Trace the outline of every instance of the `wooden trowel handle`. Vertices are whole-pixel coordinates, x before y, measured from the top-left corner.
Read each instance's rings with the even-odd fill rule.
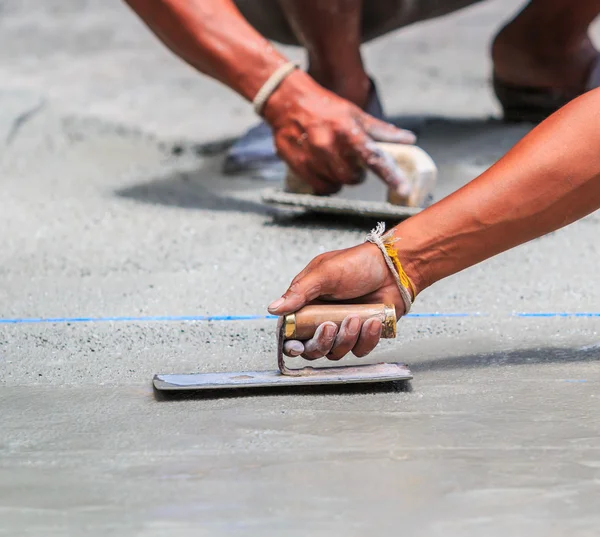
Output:
[[[310,339],[321,324],[328,321],[333,322],[339,327],[345,318],[350,315],[356,315],[361,319],[361,323],[373,317],[379,318],[383,325],[381,338],[396,338],[396,314],[394,305],[376,304],[333,304],[331,305],[312,305],[306,306],[295,313],[284,316],[284,339],[292,339],[305,340]]]

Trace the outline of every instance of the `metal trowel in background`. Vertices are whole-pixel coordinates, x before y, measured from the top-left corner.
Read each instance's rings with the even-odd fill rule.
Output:
[[[288,169],[283,189],[268,189],[263,192],[261,198],[264,203],[277,206],[302,209],[309,212],[314,212],[396,220],[404,219],[419,213],[431,203],[435,186],[437,182],[437,168],[433,160],[424,150],[417,146],[402,144],[377,143],[378,147],[392,158],[407,177],[411,185],[410,196],[402,197],[392,190],[388,190],[381,180],[368,173],[366,181],[359,185],[344,187],[341,192],[330,196],[315,195],[311,187],[299,179]]]
[[[288,368],[284,360],[283,347],[285,341],[291,339],[307,340],[313,336],[318,326],[327,321],[331,321],[339,326],[348,315],[358,315],[363,322],[372,317],[378,317],[383,324],[381,338],[396,338],[396,318],[395,307],[383,304],[371,305],[317,305],[307,306],[295,313],[279,318],[277,329],[277,361],[278,369],[263,371],[224,372],[189,374],[158,374],[153,378],[154,387],[160,391],[170,392],[186,390],[215,390],[249,388],[254,388],[362,383],[374,383],[411,380],[413,376],[407,366],[401,363],[389,363],[367,364],[347,366]]]

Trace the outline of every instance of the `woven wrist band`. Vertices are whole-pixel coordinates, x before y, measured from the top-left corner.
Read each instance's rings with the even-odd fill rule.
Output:
[[[393,237],[388,237],[384,235],[385,229],[385,223],[381,222],[366,236],[366,241],[373,243],[379,248],[389,268],[393,275],[405,306],[405,310],[404,315],[408,314],[412,306],[412,300],[409,286],[416,297],[416,291],[410,279],[404,271],[396,255],[394,255],[395,259],[393,260],[388,251],[394,251],[392,245],[395,240]]]
[[[293,71],[299,67],[299,65],[293,62],[289,62],[282,65],[271,74],[271,75],[259,90],[254,99],[252,104],[257,114],[261,115],[263,109],[268,99],[286,77],[290,75]]]

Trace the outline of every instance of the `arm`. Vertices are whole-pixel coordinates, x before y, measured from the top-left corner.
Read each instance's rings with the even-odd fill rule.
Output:
[[[476,179],[418,216],[398,226],[394,232],[403,239],[400,254],[406,265],[417,288],[421,290],[442,279],[504,251],[556,230],[584,217],[600,207],[600,90],[595,90],[580,97],[557,112],[521,140],[505,157]]]
[[[376,140],[384,142],[414,143],[414,135],[371,117],[357,107],[321,87],[307,74],[296,70],[284,80],[267,101],[263,111],[265,119],[273,127],[275,143],[280,155],[294,171],[319,193],[333,193],[343,185],[357,182],[362,175],[362,166],[370,168],[392,187],[396,187],[400,193],[406,195],[406,182],[400,170],[386,159],[371,141]],[[167,47],[193,67],[226,85],[251,102],[259,90],[276,69],[288,61],[246,21],[231,0],[125,0]]]
[[[565,226],[600,208],[600,88],[583,95],[554,114],[526,136],[497,163],[473,181],[446,198],[394,228],[393,233],[399,240],[396,245],[403,266],[419,292],[442,279],[504,251]],[[315,259],[297,276],[279,304],[273,303],[268,311],[277,314],[293,312],[314,299],[339,300],[353,299],[359,302],[382,301],[396,304],[398,315],[404,312],[404,306],[378,249],[369,243],[356,247],[326,254]],[[341,326],[338,336],[327,337],[325,327],[303,346],[298,342],[290,343],[287,349],[288,354],[316,358],[328,354],[335,343],[331,357],[339,358],[352,349],[361,356],[372,350],[379,340],[380,322],[372,319],[357,333],[348,334],[349,321]],[[329,325],[329,336],[333,330]]]
[[[231,0],[215,0],[209,1],[195,0],[125,0],[128,4],[170,50],[199,71],[223,83],[247,99],[251,101],[262,85],[276,69],[287,61],[281,54],[246,21]]]

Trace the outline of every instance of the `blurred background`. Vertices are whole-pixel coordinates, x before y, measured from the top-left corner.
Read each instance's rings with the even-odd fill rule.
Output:
[[[138,129],[165,139],[184,139],[206,142],[238,135],[256,120],[252,109],[231,91],[197,73],[170,53],[122,2],[107,2],[100,0],[49,0],[45,2],[33,0],[4,0],[1,5],[1,68],[3,94],[12,90],[29,96],[32,101],[43,99],[77,116],[101,118],[125,129]],[[381,87],[382,98],[390,115],[419,114],[482,118],[500,114],[487,83],[490,73],[489,47],[491,39],[503,22],[513,16],[524,3],[518,0],[490,0],[442,18],[412,26],[383,37],[364,47],[366,63]],[[304,60],[304,55],[299,48],[281,47],[292,60]]]

